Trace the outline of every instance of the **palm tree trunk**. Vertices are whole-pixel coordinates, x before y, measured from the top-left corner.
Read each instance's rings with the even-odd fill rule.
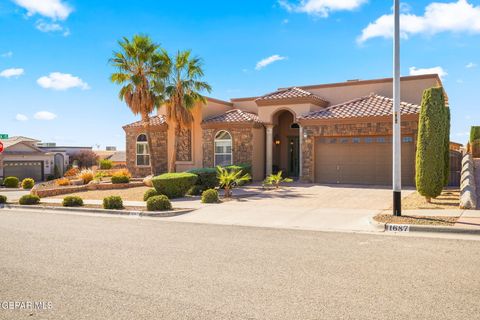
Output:
[[[148,149],[150,157],[150,164],[151,174],[153,175],[157,175],[156,157],[154,156],[152,139],[151,138],[151,127],[148,119],[148,122],[144,122],[145,132],[145,134],[147,138]]]
[[[176,165],[177,153],[178,141],[179,131],[179,127],[178,123],[175,122],[174,127],[174,144],[172,152],[172,155],[169,167],[169,173],[176,172]]]

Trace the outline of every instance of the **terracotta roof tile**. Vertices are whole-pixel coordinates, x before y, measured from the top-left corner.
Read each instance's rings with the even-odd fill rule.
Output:
[[[203,121],[203,123],[239,123],[252,122],[256,122],[260,123],[261,122],[258,116],[255,114],[243,111],[238,109],[234,109],[226,112],[222,114],[209,118]]]
[[[295,99],[301,98],[306,99],[310,99],[325,103],[329,102],[315,94],[297,87],[292,87],[290,88],[282,89],[268,94],[258,98],[254,101],[270,101],[274,100]]]
[[[158,115],[150,117],[150,126],[158,126],[166,124],[166,117],[163,115]],[[130,128],[141,127],[143,126],[142,121],[139,121],[123,126],[123,128]]]
[[[364,117],[387,116],[392,115],[393,99],[373,94],[371,95],[359,98],[353,100],[329,107],[323,110],[312,112],[299,118],[302,119],[336,119],[347,118]],[[420,111],[420,106],[411,103],[401,102],[401,115],[414,114],[418,114]]]

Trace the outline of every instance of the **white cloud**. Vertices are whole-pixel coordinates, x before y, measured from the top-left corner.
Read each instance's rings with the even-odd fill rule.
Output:
[[[288,11],[292,12],[296,12],[305,13],[322,17],[328,17],[329,13],[335,11],[350,11],[359,8],[363,4],[367,2],[367,0],[300,0],[298,4],[293,4],[286,0],[279,0],[279,4]]]
[[[9,78],[14,77],[18,77],[24,74],[24,69],[20,68],[8,68],[10,69],[6,69],[0,72],[0,77]]]
[[[1,57],[6,58],[11,58],[13,56],[13,52],[11,51],[6,52],[1,54]]]
[[[473,68],[477,67],[477,64],[472,62],[469,63],[464,67],[469,68]]]
[[[17,114],[15,118],[18,121],[27,121],[28,119],[28,117],[26,115],[22,114]]]
[[[41,77],[36,81],[40,86],[47,89],[60,90],[65,90],[73,88],[81,88],[82,90],[86,90],[90,89],[88,84],[78,77],[68,74],[58,72],[54,72],[46,76]]]
[[[409,74],[412,75],[416,75],[433,74],[437,74],[442,78],[446,77],[448,74],[442,67],[438,66],[437,67],[427,68],[422,68],[410,67],[409,70]]]
[[[36,29],[37,29],[42,32],[62,32],[63,36],[67,36],[70,34],[70,30],[68,28],[64,28],[63,26],[58,23],[54,22],[47,22],[41,19],[39,19],[35,24]]]
[[[63,20],[67,19],[70,14],[73,10],[68,4],[61,0],[13,0],[16,4],[23,8],[27,10],[27,15],[32,16],[36,14],[56,20]]]
[[[271,64],[277,61],[279,61],[287,59],[286,57],[281,56],[277,54],[276,54],[269,57],[263,59],[259,61],[256,65],[255,69],[258,70],[262,69]]]
[[[40,111],[34,114],[34,118],[38,120],[53,120],[58,117],[57,116],[57,115],[48,111]]]
[[[288,24],[289,22],[289,20],[287,19],[283,19],[282,22],[282,24]]]
[[[426,7],[424,14],[420,16],[409,13],[402,13],[400,17],[401,25],[400,30],[402,38],[407,38],[412,35],[419,34],[425,34],[432,35],[443,32],[457,32],[480,33],[480,6],[474,6],[466,0],[457,0],[459,1],[446,3],[433,2]],[[390,38],[393,36],[393,14],[388,14],[380,17],[362,30],[362,34],[356,39],[360,43],[365,42],[366,40],[377,37]]]

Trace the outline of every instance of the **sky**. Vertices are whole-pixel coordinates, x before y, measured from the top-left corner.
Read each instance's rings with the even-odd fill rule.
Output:
[[[118,97],[118,87],[109,81],[109,75],[115,70],[107,63],[113,51],[118,49],[118,40],[139,33],[148,35],[169,52],[188,49],[204,60],[205,79],[213,88],[212,97],[225,99],[266,94],[280,87],[340,82],[350,79],[368,79],[392,77],[392,1],[378,0],[236,0],[225,1],[103,0],[0,0],[0,133],[26,136],[63,145],[126,148],[122,125],[138,120]],[[449,97],[452,114],[451,140],[466,143],[471,124],[480,124],[478,86],[480,71],[480,0],[452,0],[438,1],[411,0],[402,2],[401,73],[405,75],[436,72],[440,74]]]

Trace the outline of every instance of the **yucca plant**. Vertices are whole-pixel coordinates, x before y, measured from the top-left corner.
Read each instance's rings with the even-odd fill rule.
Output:
[[[282,171],[280,171],[276,174],[272,174],[266,177],[264,184],[268,185],[272,185],[275,186],[276,189],[278,189],[281,183],[289,183],[294,181],[290,178],[283,178],[282,173],[283,175]]]
[[[220,166],[217,166],[217,176],[219,183],[219,187],[224,190],[224,197],[227,198],[231,197],[233,189],[243,182],[248,182],[251,178],[250,174],[247,173],[242,175],[242,170],[228,170]]]

